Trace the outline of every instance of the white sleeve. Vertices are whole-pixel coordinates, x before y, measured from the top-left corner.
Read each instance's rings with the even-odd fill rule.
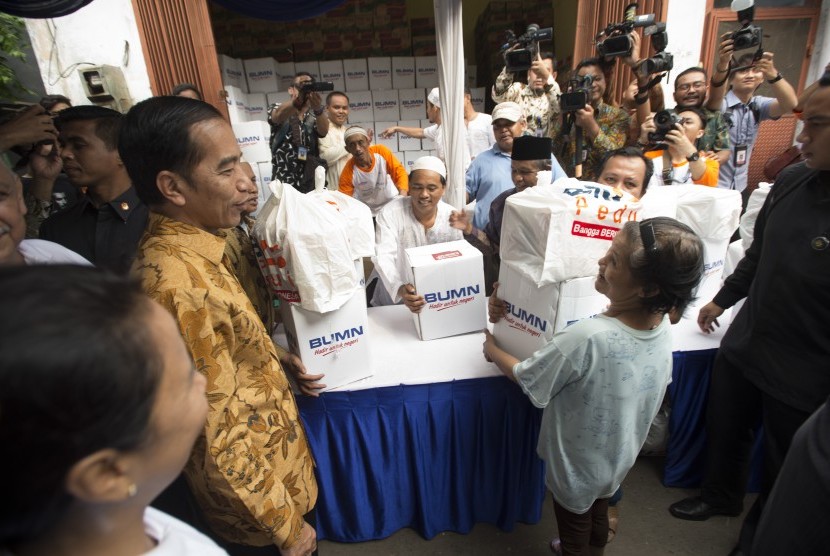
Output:
[[[579,345],[570,353],[564,353],[563,348],[567,349],[572,346],[571,338],[566,338],[564,342],[556,341],[563,339],[555,335],[550,342],[527,359],[513,366],[513,373],[518,383],[533,405],[543,409],[565,386],[580,379],[585,370],[591,366],[592,352],[590,345],[590,340]],[[566,334],[568,329],[559,334]],[[577,361],[576,365],[571,363]]]
[[[400,225],[398,218],[398,211],[394,210],[393,201],[379,212],[376,221],[376,254],[374,258],[375,267],[385,288],[394,302],[398,303],[401,299],[397,292],[404,283],[404,279],[399,269],[398,242],[399,244],[398,232]]]

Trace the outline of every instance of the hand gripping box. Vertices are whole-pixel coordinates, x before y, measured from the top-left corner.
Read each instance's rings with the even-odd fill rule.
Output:
[[[253,93],[267,93],[279,90],[279,76],[277,62],[273,57],[265,57],[261,58],[247,59],[243,61],[248,87],[248,92]]]
[[[406,256],[414,278],[413,284],[418,294],[424,297],[426,304],[420,313],[413,313],[416,328],[421,340],[428,340],[483,330],[486,326],[486,301],[484,283],[482,255],[480,251],[463,240],[406,249]]]
[[[327,385],[323,392],[367,377],[372,375],[368,342],[369,334],[365,291],[363,287],[357,287],[353,297],[339,309],[326,313],[319,313],[307,310],[294,303],[282,303],[281,311],[290,350],[299,356],[308,372],[312,374],[326,374],[321,382]]]
[[[500,267],[498,297],[506,302],[507,308],[506,316],[494,325],[493,332],[499,347],[521,360],[527,358],[550,341],[554,333],[581,319],[592,317],[608,308],[609,299],[595,290],[595,276],[576,278],[539,287],[507,263],[503,262]]]

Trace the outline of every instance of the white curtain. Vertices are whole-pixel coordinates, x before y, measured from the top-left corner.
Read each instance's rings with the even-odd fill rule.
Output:
[[[466,162],[465,157],[466,135],[464,120],[464,88],[465,72],[461,0],[434,0],[434,4],[439,82],[441,97],[441,109],[443,141],[448,175],[447,180],[448,188],[444,199],[459,210],[464,206],[466,198],[465,177]]]

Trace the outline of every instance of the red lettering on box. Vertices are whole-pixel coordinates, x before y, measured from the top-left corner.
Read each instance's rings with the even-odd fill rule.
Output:
[[[597,238],[611,241],[619,230],[618,228],[591,223],[577,221],[575,220],[572,227],[572,235],[591,238]]]
[[[450,251],[431,254],[434,260],[441,260],[453,258],[462,256],[461,252],[457,250],[453,251]]]

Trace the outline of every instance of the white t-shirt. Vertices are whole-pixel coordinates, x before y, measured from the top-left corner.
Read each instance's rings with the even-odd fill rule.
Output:
[[[423,129],[424,136],[434,142],[437,157],[446,163],[446,151],[443,140],[443,134],[439,124],[434,124]],[[469,144],[469,139],[462,144],[462,149],[464,160],[464,172],[469,167],[472,159],[470,155]]]
[[[595,499],[612,497],[634,463],[664,396],[672,371],[672,344],[668,316],[654,330],[642,331],[628,327],[615,318],[601,315],[580,321],[554,335],[550,343],[513,368],[518,383],[536,407],[544,408],[537,452],[546,463],[546,484],[557,502],[571,512],[579,514],[587,512]]]
[[[18,251],[23,257],[27,265],[44,264],[74,264],[88,266],[92,266],[90,262],[80,255],[59,244],[45,240],[35,239],[22,240],[18,247]]]
[[[495,143],[495,139],[492,124],[492,118],[490,115],[478,112],[476,118],[468,122],[466,127],[467,141],[468,146],[471,157],[474,158],[480,153],[487,150]]]
[[[147,507],[144,517],[145,530],[148,536],[156,540],[158,544],[155,548],[144,554],[147,556],[228,556],[226,551],[219,547],[209,538],[183,522],[152,507]],[[275,554],[279,553],[275,547]]]

